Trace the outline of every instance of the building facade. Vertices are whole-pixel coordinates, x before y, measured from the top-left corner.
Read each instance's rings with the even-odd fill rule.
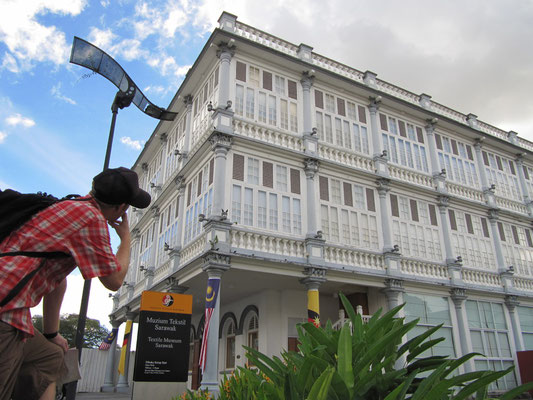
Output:
[[[400,314],[408,319],[421,318],[414,335],[442,322],[444,341],[431,351],[456,357],[474,351],[486,354],[467,363],[466,370],[506,368],[516,363],[516,351],[533,350],[533,144],[517,136],[435,102],[426,94],[418,95],[378,79],[373,71],[364,73],[313,52],[309,45],[290,43],[237,21],[236,16],[225,12],[168,108],[179,113],[174,122],[160,121],[134,166],[144,187],[154,197],[149,210],[131,210],[132,258],[125,285],[115,294],[112,325],[137,318],[142,290],[155,290],[194,295],[192,319],[189,386],[215,388],[223,373],[247,362],[242,345],[252,346],[271,356],[296,347],[296,324],[307,320],[308,298],[318,295],[321,320],[340,320],[340,291],[365,315],[406,303]],[[200,379],[197,366],[203,323],[207,279],[219,277],[222,284],[209,329],[207,368]],[[517,370],[492,386],[496,390],[507,390],[520,382]],[[124,377],[117,386],[129,387]],[[107,379],[104,390],[114,385]]]

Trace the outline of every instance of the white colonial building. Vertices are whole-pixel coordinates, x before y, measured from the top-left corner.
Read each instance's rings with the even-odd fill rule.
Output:
[[[517,363],[517,351],[533,350],[533,143],[436,102],[428,94],[415,94],[377,78],[375,72],[362,72],[313,52],[309,45],[296,45],[239,22],[235,16],[225,12],[168,108],[180,114],[173,122],[159,122],[134,166],[144,186],[154,197],[150,209],[131,211],[133,239],[131,267],[124,286],[115,297],[112,321],[115,326],[137,317],[143,290],[167,291],[194,295],[191,337],[191,386],[215,387],[222,374],[246,363],[243,343],[272,356],[296,346],[296,324],[307,319],[308,292],[318,290],[321,320],[338,321],[342,312],[337,292],[342,292],[366,315],[406,302],[403,313],[407,318],[421,318],[415,333],[444,322],[439,334],[447,339],[432,352],[456,357],[474,351],[486,354],[467,365],[467,371],[479,368],[502,369]],[[209,277],[220,276],[221,289],[209,332],[208,366],[201,382],[198,372],[198,354],[203,328],[206,285]],[[497,382],[493,389],[506,390],[520,382],[518,370]],[[104,389],[111,390],[114,383],[107,378]],[[132,385],[123,378],[118,387]],[[112,365],[114,352],[109,353],[108,365]]]

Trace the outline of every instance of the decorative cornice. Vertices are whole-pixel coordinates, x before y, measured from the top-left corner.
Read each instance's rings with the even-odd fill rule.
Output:
[[[203,257],[203,262],[202,269],[210,274],[216,275],[220,275],[231,267],[231,256],[213,251],[208,251]]]
[[[380,178],[376,180],[377,188],[377,190],[380,196],[387,195],[385,194],[391,190],[390,185],[390,179],[382,178]]]
[[[304,160],[304,171],[307,177],[309,178],[313,178],[317,172],[318,172],[320,163],[317,159],[312,158],[308,158]]]
[[[368,105],[369,110],[371,113],[375,113],[379,109],[381,102],[382,99],[381,96],[369,96],[369,99],[370,101]]]
[[[208,139],[211,144],[213,150],[215,151],[219,149],[224,149],[227,151],[231,148],[232,144],[232,137],[219,132],[216,132]]]
[[[230,41],[228,42],[221,42],[218,44],[218,48],[216,54],[216,56],[222,60],[230,60],[234,56],[236,47],[230,42],[234,39],[230,39]]]
[[[499,210],[494,208],[492,209],[487,210],[488,216],[489,221],[497,221],[499,218]]]
[[[384,283],[386,287],[385,290],[400,291],[404,292],[403,284],[403,280],[399,279],[391,278],[387,278],[389,279],[385,279]]]
[[[518,296],[514,295],[506,295],[505,298],[505,303],[510,312],[514,311],[515,308],[520,305],[520,303],[518,299]]]
[[[448,196],[439,196],[437,197],[438,205],[439,209],[449,207],[449,203],[450,197]]]

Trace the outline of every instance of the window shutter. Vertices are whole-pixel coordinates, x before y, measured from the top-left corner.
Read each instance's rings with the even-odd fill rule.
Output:
[[[457,230],[457,226],[455,217],[455,213],[454,210],[449,209],[448,211],[449,214],[450,226],[452,230]]]
[[[201,196],[200,195],[202,191],[202,171],[200,171],[198,177],[197,192],[197,196]]]
[[[323,99],[323,93],[320,91],[315,89],[315,106],[318,108],[322,109],[324,108]]]
[[[472,160],[473,161],[474,159],[472,151],[471,146],[467,145],[464,147],[466,147],[468,159]]]
[[[435,140],[437,149],[442,150],[443,150],[442,142],[441,137],[439,134],[435,134]]]
[[[520,245],[520,242],[517,229],[516,226],[513,225],[511,226],[513,237],[515,244]]]
[[[191,202],[191,195],[192,187],[192,183],[191,181],[188,185],[188,191],[187,206],[189,206]]]
[[[301,193],[300,184],[300,171],[296,169],[291,168],[290,172],[291,186],[291,192],[296,194],[300,194]]]
[[[366,116],[366,110],[364,106],[358,105],[358,114],[359,120],[360,122],[365,124],[367,123]]]
[[[487,152],[483,151],[482,150],[483,162],[484,160],[484,165],[489,166],[490,166],[490,164]]]
[[[380,113],[380,121],[381,129],[385,131],[389,131],[388,130],[387,118],[386,115]]]
[[[502,241],[506,241],[504,229],[503,224],[500,222],[497,223],[500,236],[500,238]]]
[[[423,144],[424,142],[423,132],[421,128],[420,127],[416,127],[417,138],[418,142]]]
[[[468,233],[473,234],[474,234],[474,230],[472,220],[472,218],[470,214],[466,214],[465,212],[465,219]]]
[[[288,80],[288,97],[296,100],[297,98],[297,86],[295,81]]]
[[[180,197],[182,196],[178,196],[176,199],[175,208],[175,218],[178,218],[179,216],[179,209]]]
[[[329,193],[328,182],[328,178],[321,176],[319,178],[319,183],[320,199],[322,200],[329,201]]]
[[[263,162],[263,186],[271,188],[273,188],[273,164],[268,162]]]
[[[234,154],[233,157],[233,179],[244,181],[244,155]]]
[[[210,161],[209,170],[209,184],[211,184],[213,183],[214,167],[214,159],[213,157]]]
[[[400,136],[405,137],[407,137],[406,129],[404,121],[399,120],[398,122],[399,128]]]
[[[429,206],[430,221],[431,225],[436,226],[438,226],[436,211],[436,209],[434,205],[432,204],[427,205]]]
[[[344,182],[343,181],[344,200],[344,204],[347,206],[353,206],[353,201],[352,186],[350,183]]]
[[[503,171],[503,166],[502,164],[501,157],[497,156],[496,157],[497,165],[499,170]]]
[[[263,88],[267,90],[272,91],[272,73],[264,71],[263,72]]]
[[[376,211],[374,195],[374,190],[369,188],[366,188],[367,206],[368,211],[372,211],[374,212]]]
[[[419,220],[418,210],[417,205],[417,201],[412,199],[410,201],[411,214],[412,220],[418,222]]]
[[[526,227],[525,231],[526,235],[527,243],[529,247],[533,247],[533,242],[532,240],[531,233],[530,229],[527,229]]]
[[[514,166],[514,162],[512,160],[508,160],[510,169],[512,174],[515,175],[516,175],[515,167]]]
[[[527,180],[531,179],[529,177],[529,175],[528,170],[526,166],[523,166],[523,170],[526,181]]]
[[[239,61],[237,61],[236,68],[236,79],[242,81],[242,82],[246,82],[246,64],[243,63]]]
[[[489,238],[490,236],[488,226],[487,219],[482,217],[481,220],[483,233],[484,237],[485,237]]]
[[[391,210],[392,216],[397,217],[399,217],[399,212],[398,199],[396,195],[391,194],[390,196]]]
[[[459,154],[458,152],[458,148],[457,141],[453,139],[451,139],[451,145],[453,154],[457,155]]]
[[[345,102],[343,99],[339,98],[337,98],[337,108],[338,114],[342,116],[346,116],[345,103]]]

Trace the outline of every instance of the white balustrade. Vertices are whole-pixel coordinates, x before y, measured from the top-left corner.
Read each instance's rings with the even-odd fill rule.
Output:
[[[303,240],[292,239],[287,237],[282,237],[236,229],[232,229],[230,233],[230,241],[232,248],[236,249],[236,248],[240,249],[265,253],[275,254],[286,257],[305,258],[305,244]]]
[[[258,125],[234,118],[233,122],[234,134],[245,136],[282,147],[298,151],[303,151],[303,142],[301,137],[288,133]]]
[[[514,277],[514,285],[518,290],[522,291],[533,292],[533,280],[531,279],[527,279]]]
[[[462,274],[463,280],[465,283],[482,286],[498,287],[502,287],[501,277],[498,274],[486,272],[485,271],[468,269],[462,268]]]
[[[496,204],[501,208],[513,211],[518,213],[527,215],[528,214],[528,210],[526,206],[522,203],[509,199],[501,197],[496,197]]]
[[[325,143],[319,143],[318,148],[318,153],[321,158],[353,167],[370,172],[374,172],[374,168],[372,159],[368,157],[341,149],[335,148]]]
[[[361,268],[365,268],[375,270],[385,270],[384,255],[361,251],[345,247],[326,246],[324,250],[325,261],[329,263],[345,265]]]
[[[433,187],[433,181],[432,177],[420,173],[416,171],[403,168],[395,165],[389,164],[389,173],[391,177],[417,185],[424,186],[429,188]]]
[[[206,233],[204,232],[196,239],[185,246],[180,253],[180,266],[182,266],[196,257],[203,253],[206,248]]]
[[[485,202],[484,196],[482,191],[454,183],[450,182],[446,182],[446,186],[449,194],[454,196],[463,198],[471,200],[476,202],[483,203]]]
[[[400,260],[401,269],[402,273],[408,275],[426,277],[434,278],[439,279],[449,279],[448,268],[444,265],[421,261],[415,260],[405,259]]]

